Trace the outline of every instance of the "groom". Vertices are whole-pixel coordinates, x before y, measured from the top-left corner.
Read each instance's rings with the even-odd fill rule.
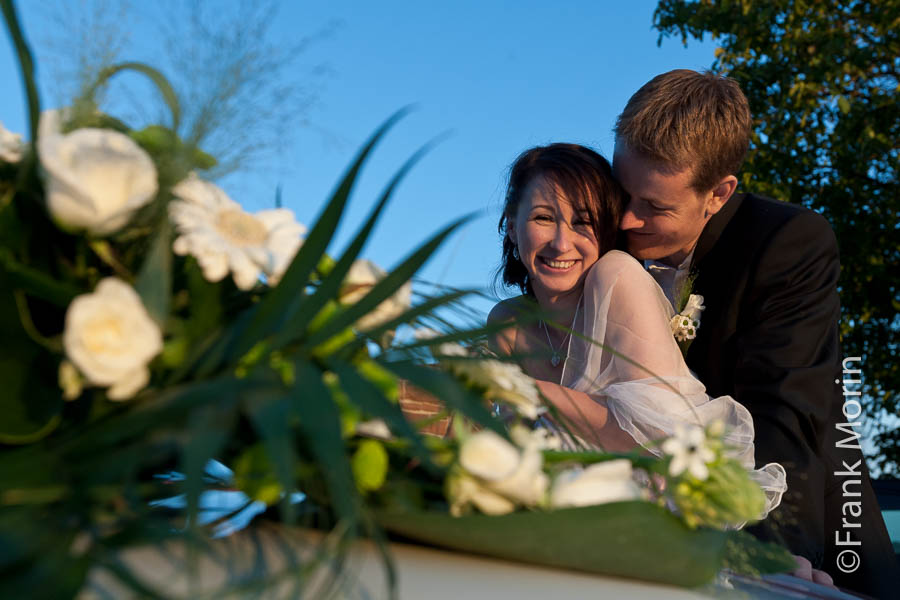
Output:
[[[891,597],[900,588],[895,557],[859,450],[837,443],[849,436],[835,427],[849,420],[842,413],[842,358],[838,335],[839,301],[836,287],[840,270],[837,242],[825,218],[803,207],[737,191],[737,174],[749,146],[751,118],[747,100],[733,79],[678,69],[655,77],[632,96],[617,121],[613,170],[630,197],[620,227],[630,253],[643,261],[670,299],[694,276],[692,290],[706,299],[697,336],[688,350],[687,362],[713,396],[730,395],[749,409],[754,419],[756,465],[779,461],[786,469],[788,489],[779,508],[751,532],[764,539],[778,541],[833,577],[836,585],[879,597]]]

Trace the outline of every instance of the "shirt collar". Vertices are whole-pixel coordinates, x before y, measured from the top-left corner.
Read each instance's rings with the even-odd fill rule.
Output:
[[[693,249],[677,267],[673,267],[658,260],[644,260],[644,266],[646,270],[657,269],[662,271],[673,270],[679,272],[689,269],[694,253]]]

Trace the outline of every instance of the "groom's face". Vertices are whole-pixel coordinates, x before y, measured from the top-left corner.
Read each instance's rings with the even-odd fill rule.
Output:
[[[690,186],[691,170],[674,171],[617,143],[613,164],[613,172],[629,196],[627,206],[620,223],[620,228],[625,234],[629,253],[639,259],[661,260],[675,266],[681,263],[693,249],[709,217],[719,209],[710,202],[713,193],[700,194]]]

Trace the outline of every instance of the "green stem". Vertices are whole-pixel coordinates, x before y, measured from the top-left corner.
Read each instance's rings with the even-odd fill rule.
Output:
[[[39,98],[35,81],[33,56],[25,39],[20,25],[16,9],[12,0],[0,0],[0,4],[6,25],[17,53],[29,111],[30,137],[32,143],[36,142],[40,110]]]
[[[43,335],[39,332],[34,324],[28,304],[24,293],[20,290],[14,290],[14,296],[21,324],[28,337],[40,345],[55,353],[60,353],[64,350],[61,341],[57,338],[49,338]]]

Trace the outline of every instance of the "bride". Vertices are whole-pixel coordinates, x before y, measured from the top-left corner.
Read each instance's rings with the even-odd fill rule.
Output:
[[[753,423],[748,411],[729,396],[709,398],[702,383],[689,371],[668,324],[675,311],[656,282],[631,255],[615,249],[619,219],[625,203],[625,193],[613,177],[608,161],[590,149],[572,144],[553,144],[528,150],[519,156],[512,167],[499,232],[504,236],[500,276],[504,284],[517,287],[523,295],[497,303],[488,317],[488,323],[510,323],[492,340],[497,352],[518,357],[524,371],[535,379],[540,390],[576,436],[586,443],[612,451],[627,451],[639,446],[656,455],[660,450],[648,442],[673,434],[677,425],[708,424],[720,419],[726,426],[725,442],[767,493],[767,513],[777,506],[786,488],[784,468],[774,462],[754,471]],[[535,303],[549,322],[524,318]]]

